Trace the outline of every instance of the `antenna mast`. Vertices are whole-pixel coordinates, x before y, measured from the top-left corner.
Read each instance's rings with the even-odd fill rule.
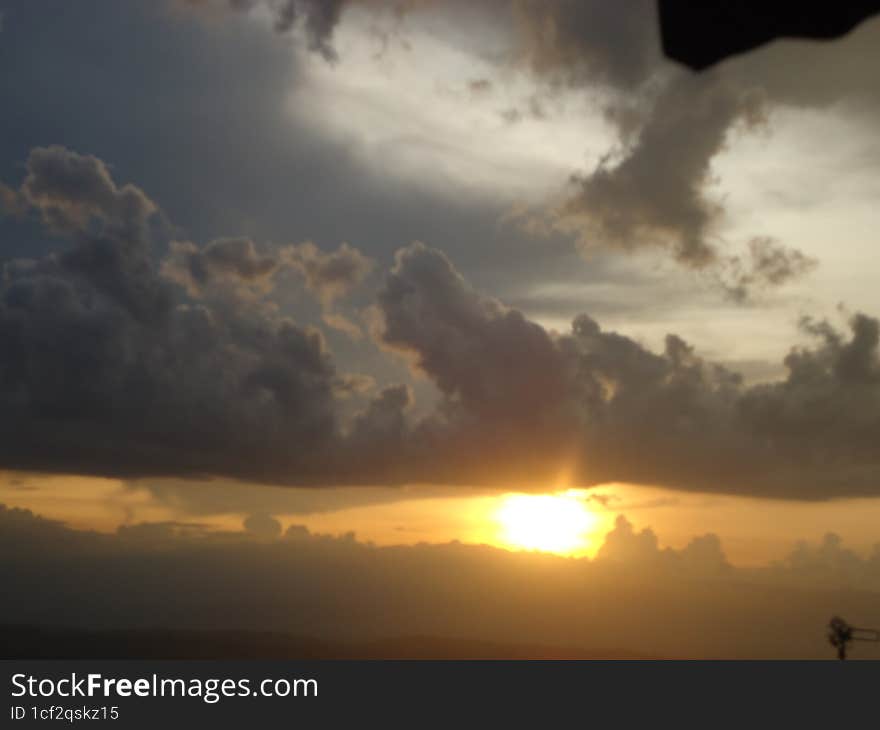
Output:
[[[853,641],[861,641],[880,642],[880,631],[872,629],[852,627],[845,620],[838,616],[833,616],[829,623],[827,634],[828,639],[832,646],[837,649],[838,658],[841,660],[846,660],[849,643]]]

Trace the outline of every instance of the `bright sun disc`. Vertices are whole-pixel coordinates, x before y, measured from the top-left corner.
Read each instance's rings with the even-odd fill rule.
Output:
[[[565,494],[553,495],[536,495],[512,494],[505,497],[495,516],[501,527],[501,538],[509,547],[566,554],[586,551],[590,531],[596,526],[597,518],[579,498]]]

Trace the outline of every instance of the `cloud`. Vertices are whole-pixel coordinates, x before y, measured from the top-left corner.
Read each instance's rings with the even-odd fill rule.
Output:
[[[569,333],[553,335],[515,311],[473,290],[441,252],[416,243],[400,252],[379,298],[381,343],[406,354],[417,369],[431,378],[446,398],[438,410],[415,434],[430,441],[447,467],[455,463],[459,472],[443,478],[480,481],[549,483],[563,465],[585,483],[627,481],[695,489],[783,497],[812,498],[875,493],[880,463],[871,445],[878,423],[878,320],[864,315],[852,318],[850,339],[826,323],[805,323],[804,332],[820,340],[816,348],[794,348],[786,359],[787,377],[779,382],[747,387],[739,374],[702,359],[677,335],[668,335],[663,353],[655,354],[620,333],[605,331],[587,314],[576,318]]]
[[[807,256],[796,249],[784,246],[774,239],[766,237],[757,237],[749,241],[747,257],[730,257],[719,266],[719,277],[729,296],[736,301],[743,302],[750,298],[754,292],[782,285],[805,275],[817,267],[818,262],[813,258]]]
[[[239,238],[214,240],[202,249],[190,242],[171,241],[170,254],[162,263],[161,269],[164,276],[184,286],[192,297],[202,297],[207,289],[213,286],[230,287],[236,290],[264,292],[271,289],[273,277],[281,267],[281,260],[275,255],[259,253],[253,241]]]
[[[703,270],[735,301],[744,301],[750,292],[781,285],[772,278],[762,278],[760,285],[731,283],[724,231],[727,221],[723,197],[713,192],[712,163],[737,129],[750,130],[764,122],[763,114],[769,104],[785,100],[761,72],[750,76],[726,67],[699,75],[685,72],[664,58],[660,45],[658,20],[654,1],[642,0],[620,4],[566,0],[504,0],[491,9],[496,28],[507,34],[508,52],[493,55],[496,65],[528,69],[538,87],[562,84],[590,91],[594,103],[617,130],[619,139],[594,169],[574,171],[569,191],[562,204],[543,211],[541,228],[565,232],[586,252],[599,247],[631,253],[658,248],[669,251],[682,266]],[[227,4],[238,9],[267,8],[280,19],[275,27],[284,31],[298,23],[311,28],[309,45],[329,58],[335,57],[331,39],[346,7],[360,7],[375,18],[389,10],[401,12],[428,7],[448,14],[450,27],[470,22],[457,3],[422,0],[350,0],[317,6],[303,0],[276,3],[253,0]],[[472,93],[487,93],[486,79],[472,79],[468,87]],[[508,123],[519,121],[523,113],[514,107],[500,113]]]
[[[357,339],[362,336],[360,328],[341,313],[333,311],[335,303],[352,292],[372,271],[375,262],[344,242],[336,251],[325,253],[310,242],[260,250],[252,240],[244,238],[223,238],[212,241],[202,248],[190,242],[171,241],[168,255],[161,263],[161,274],[184,287],[190,296],[197,299],[211,298],[214,302],[233,296],[239,300],[255,301],[265,297],[275,288],[278,275],[288,271],[298,272],[306,286],[322,305],[324,323]]]
[[[281,523],[270,515],[263,513],[258,513],[249,516],[244,520],[243,525],[245,531],[252,536],[263,539],[271,539],[280,537],[282,533],[282,527]]]
[[[852,319],[850,337],[824,322],[804,321],[804,334],[819,344],[791,350],[785,380],[747,388],[738,374],[700,358],[691,346],[672,333],[659,354],[581,314],[566,333],[551,332],[470,285],[443,252],[417,242],[399,251],[377,296],[375,336],[383,348],[403,355],[440,395],[437,407],[416,409],[407,384],[390,384],[371,396],[358,377],[338,371],[319,331],[291,321],[270,298],[241,299],[240,288],[271,293],[271,277],[281,267],[294,268],[327,308],[364,278],[372,263],[349,245],[325,254],[309,243],[262,252],[248,239],[218,239],[203,248],[175,243],[162,263],[152,256],[149,220],[160,211],[138,187],[116,185],[103,162],[59,148],[43,148],[32,155],[20,194],[51,230],[68,232],[70,248],[38,258],[5,261],[0,280],[0,397],[4,410],[0,463],[7,468],[113,476],[224,477],[279,484],[317,485],[425,483],[544,488],[564,471],[579,484],[625,481],[690,489],[794,498],[825,498],[876,493],[880,464],[874,445],[879,416],[878,320],[861,314]],[[773,248],[755,247],[766,276],[782,276]]]
[[[20,216],[26,211],[27,203],[20,198],[19,192],[4,184],[0,183],[0,213],[16,216]]]
[[[722,235],[727,220],[723,197],[713,194],[712,161],[723,151],[737,130],[749,131],[766,124],[766,113],[772,104],[789,102],[791,97],[774,85],[772,68],[751,64],[752,74],[725,67],[698,75],[680,70],[665,59],[659,46],[658,22],[653,2],[608,3],[523,0],[515,4],[523,54],[539,78],[602,92],[595,101],[618,133],[618,146],[609,150],[592,171],[575,173],[563,204],[546,215],[552,226],[575,236],[585,253],[599,247],[631,252],[657,247],[668,250],[685,267],[708,271],[735,300],[744,301],[752,291],[779,286],[816,265],[791,247],[775,246],[772,261],[752,252],[753,269],[737,272],[738,281],[730,282],[733,257],[723,253],[729,244]],[[767,237],[755,236],[752,241],[765,241]],[[792,60],[789,69],[800,65]]]
[[[336,58],[336,52],[332,45],[333,32],[340,19],[343,8],[348,4],[350,0],[177,0],[182,4],[196,10],[209,11],[241,11],[248,12],[258,7],[268,10],[272,16],[274,29],[280,33],[286,33],[297,27],[303,30],[310,50],[319,53],[330,62]]]
[[[246,474],[256,462],[268,471],[294,466],[319,444],[323,445],[334,433],[333,392],[336,374],[319,331],[299,326],[279,314],[186,299],[176,285],[160,273],[146,236],[146,220],[157,208],[138,187],[114,184],[103,162],[58,147],[37,149],[30,157],[21,193],[52,229],[71,234],[73,247],[40,259],[5,261],[0,280],[0,338],[4,343],[0,366],[0,397],[4,409],[2,463],[35,469],[123,475],[209,473]],[[247,244],[223,242],[208,247],[196,272],[248,278],[259,273]],[[195,252],[177,248],[171,257]]]
[[[513,0],[512,4],[521,38],[520,54],[538,74],[554,76],[569,84],[599,83],[622,89],[634,90],[647,81],[655,71],[662,57],[659,41],[656,11],[652,0],[637,0],[613,5],[597,0],[582,2],[575,0]]]
[[[780,285],[775,277],[763,278],[760,285],[740,286],[725,280],[729,244],[723,237],[726,221],[723,196],[715,194],[712,164],[737,129],[752,129],[761,123],[763,111],[775,104],[826,104],[843,99],[877,101],[868,71],[877,46],[873,41],[880,23],[868,23],[846,40],[827,44],[782,42],[700,75],[689,74],[664,58],[660,44],[655,3],[648,0],[614,4],[568,0],[506,0],[492,6],[495,27],[508,35],[508,53],[491,53],[492,60],[500,66],[513,64],[529,69],[538,83],[563,83],[588,90],[594,103],[618,129],[619,141],[593,170],[577,170],[567,202],[548,216],[588,249],[599,245],[630,253],[661,246],[687,267],[706,269],[736,301],[751,291]],[[386,11],[439,6],[450,18],[449,27],[469,22],[457,3],[426,0],[352,0],[327,3],[297,2],[189,0],[191,4],[242,9],[267,8],[277,18],[280,31],[299,23],[306,28],[312,48],[333,57],[332,36],[347,7],[357,7],[377,17]],[[501,113],[509,121],[516,121],[523,113],[513,108]],[[750,237],[763,237],[762,231],[753,231]]]
[[[836,40],[823,42],[803,40],[781,39],[724,64],[725,73],[744,82],[754,83],[758,80],[771,98],[781,103],[805,107],[825,108],[842,101],[875,114],[879,110],[880,96],[872,72],[880,59],[880,19],[874,18],[864,22],[844,37]]]
[[[311,241],[284,248],[282,254],[285,263],[303,276],[307,286],[318,298],[324,306],[329,308],[340,298],[350,293],[352,289],[362,282],[373,269],[375,263],[359,251],[346,243],[342,243],[336,251],[325,253],[320,251]]]
[[[468,82],[467,87],[470,93],[475,96],[489,95],[493,90],[493,83],[491,80],[484,78],[476,78],[478,79],[473,79]]]
[[[683,549],[660,548],[651,529],[636,532],[622,516],[594,561],[460,544],[377,547],[358,541],[351,533],[336,537],[312,533],[293,524],[280,537],[277,523],[263,515],[266,530],[221,533],[204,531],[198,524],[152,523],[123,527],[111,535],[76,530],[25,511],[0,507],[0,581],[17,600],[0,603],[0,623],[90,628],[188,628],[287,632],[298,637],[323,637],[340,642],[419,636],[629,652],[669,657],[719,658],[770,657],[830,657],[822,630],[830,615],[839,612],[856,622],[873,614],[877,594],[864,589],[878,586],[878,559],[852,554],[831,537],[818,547],[802,546],[781,564],[747,569],[727,565],[715,536],[697,537]],[[540,585],[523,577],[541,575]]]
[[[753,125],[760,120],[760,98],[705,77],[682,76],[662,90],[631,146],[614,167],[603,161],[592,174],[575,177],[575,194],[568,199],[561,212],[564,220],[578,223],[584,245],[602,244],[624,249],[661,245],[671,250],[679,261],[691,267],[699,268],[713,261],[717,255],[714,242],[723,210],[720,202],[707,196],[706,188],[710,181],[710,161],[720,152],[734,123],[740,121]]]
[[[732,568],[723,551],[719,537],[712,533],[695,537],[682,549],[660,548],[657,534],[649,527],[636,532],[631,523],[624,515],[618,515],[614,529],[607,534],[596,558],[599,562],[606,562],[624,569],[659,570],[672,574],[701,576],[705,578],[722,576],[731,572]]]
[[[320,302],[322,309],[322,321],[328,326],[347,335],[354,340],[362,339],[363,333],[359,325],[343,314],[335,310],[336,303],[350,294],[367,278],[374,268],[375,262],[347,243],[343,243],[334,251],[326,253],[320,250],[311,241],[300,244],[283,247],[279,253],[284,266],[299,273],[303,277],[306,287]]]
[[[385,345],[412,354],[419,369],[430,377],[447,397],[472,413],[519,416],[527,412],[533,417],[558,399],[557,385],[561,373],[553,341],[544,329],[526,319],[522,314],[478,293],[468,284],[442,252],[417,242],[396,253],[395,263],[377,299],[384,323],[382,340]],[[511,403],[509,397],[512,392],[519,392],[518,403]]]
[[[23,202],[39,211],[46,225],[59,233],[86,232],[92,222],[98,222],[102,227],[99,232],[139,241],[144,240],[147,221],[157,210],[156,205],[138,188],[132,185],[116,186],[104,162],[91,155],[81,155],[60,146],[34,148],[31,152],[26,164],[27,173],[20,191]]]
[[[722,201],[709,195],[711,160],[720,152],[737,122],[751,127],[761,121],[761,96],[741,82],[731,82],[718,73],[695,75],[676,71],[664,58],[660,48],[655,3],[644,1],[616,4],[562,0],[543,2],[523,0],[515,4],[527,58],[539,76],[587,88],[604,88],[604,115],[618,130],[620,148],[609,151],[592,172],[574,174],[571,193],[556,213],[558,226],[575,234],[584,249],[601,246],[632,252],[648,247],[666,247],[685,267],[702,268],[716,260],[718,235],[724,212]]]

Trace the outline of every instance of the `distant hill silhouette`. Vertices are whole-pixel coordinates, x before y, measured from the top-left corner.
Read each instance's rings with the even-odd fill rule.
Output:
[[[405,637],[364,642],[329,642],[282,633],[246,631],[210,631],[154,629],[138,630],[92,630],[27,626],[0,626],[0,659],[204,659],[219,660],[252,659],[276,660],[287,659],[473,659],[612,660],[654,659],[659,657],[641,656],[630,652],[496,643],[485,641],[431,637]]]

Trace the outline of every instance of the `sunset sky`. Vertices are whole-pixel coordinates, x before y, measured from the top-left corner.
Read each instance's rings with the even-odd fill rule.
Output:
[[[636,553],[745,571],[758,583],[880,590],[880,295],[877,246],[880,154],[879,20],[868,21],[838,42],[779,41],[698,75],[662,58],[654,2],[538,0],[164,0],[160,2],[0,2],[0,334],[0,505],[0,526],[13,531],[23,554],[50,528],[95,544],[87,552],[147,529],[186,553],[191,540],[285,541],[299,535],[375,548],[488,545],[506,551],[543,551],[596,563]],[[659,654],[673,649],[645,640]]]

